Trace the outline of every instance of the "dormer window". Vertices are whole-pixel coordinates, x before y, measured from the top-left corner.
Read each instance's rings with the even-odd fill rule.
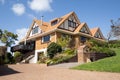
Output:
[[[56,20],[55,20],[51,22],[51,26],[56,25],[58,22],[57,18]]]

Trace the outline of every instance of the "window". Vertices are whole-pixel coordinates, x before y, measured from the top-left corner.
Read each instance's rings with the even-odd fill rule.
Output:
[[[33,27],[32,34],[34,34],[38,33],[38,27],[37,25],[34,29]]]
[[[97,32],[95,36],[97,38],[101,38],[101,37],[100,33]]]
[[[75,22],[72,20],[73,21],[69,20],[68,21],[68,26],[71,27],[76,27],[76,22]]]
[[[51,22],[51,26],[52,26],[58,23],[58,20],[55,20]]]
[[[89,34],[89,32],[88,32],[86,27],[85,26],[83,27],[82,28],[80,31],[81,32]]]
[[[82,43],[86,42],[86,37],[82,36],[80,36],[80,39]]]
[[[49,35],[42,37],[42,42],[46,42],[50,41],[50,35]]]

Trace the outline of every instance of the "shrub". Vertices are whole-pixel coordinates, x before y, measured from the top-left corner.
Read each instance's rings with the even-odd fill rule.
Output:
[[[7,64],[15,63],[13,61],[13,55],[12,57],[11,53],[7,52],[5,55],[4,63]]]
[[[60,53],[62,50],[61,46],[54,42],[52,42],[47,48],[48,56],[51,60],[53,58],[55,54]]]
[[[16,58],[20,56],[22,56],[21,52],[16,51],[15,53],[14,51],[14,58]]]
[[[67,49],[63,52],[69,55],[71,55],[75,54],[75,50],[69,49]]]
[[[22,53],[17,51],[15,52],[14,53],[14,62],[16,63],[21,61],[22,59]]]
[[[2,56],[4,55],[0,56],[0,65],[4,64],[4,56]]]

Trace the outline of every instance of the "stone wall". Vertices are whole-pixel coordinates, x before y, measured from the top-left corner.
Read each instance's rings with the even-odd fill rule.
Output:
[[[90,53],[90,60],[93,61],[94,61],[105,58],[106,57],[108,57],[107,54],[103,53]]]

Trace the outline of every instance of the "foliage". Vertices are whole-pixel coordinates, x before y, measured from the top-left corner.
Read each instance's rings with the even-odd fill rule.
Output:
[[[15,64],[16,63],[21,61],[22,57],[23,56],[21,52],[16,51],[15,53],[14,51],[14,57],[13,55],[14,59]]]
[[[112,23],[110,32],[108,34],[108,40],[109,42],[110,38],[117,38],[119,41],[120,37],[120,19],[119,17],[117,21],[115,21],[111,20],[111,24]]]
[[[14,51],[14,58],[16,58],[22,56],[21,52],[16,51],[15,53]]]
[[[112,50],[112,49],[104,47],[105,48],[99,47],[92,47],[91,49],[91,53],[103,53],[107,54],[108,57],[113,56],[117,55],[116,54],[115,51]]]
[[[46,63],[49,65],[58,64],[59,63],[66,62],[70,59],[76,55],[67,55],[63,54],[59,54],[52,59],[47,60]]]
[[[90,52],[93,53],[106,53],[108,57],[113,56],[117,55],[116,54],[115,52],[108,47],[108,43],[106,42],[100,42],[95,40],[91,40],[90,39],[89,44],[91,47],[90,48]],[[87,42],[87,44],[88,44],[88,43]]]
[[[120,59],[120,49],[116,48],[117,49],[112,49],[118,54],[116,56],[108,58],[103,59],[90,63],[88,63],[74,67],[73,69],[84,70],[98,71],[102,71],[111,72],[120,72],[120,63],[119,65]]]
[[[71,55],[75,54],[75,50],[69,48],[67,49],[62,53],[68,54],[66,55]]]
[[[2,30],[0,28],[0,40],[2,36]]]
[[[10,64],[13,63],[13,57],[11,53],[7,52],[5,55],[4,63],[6,64]]]
[[[2,34],[1,41],[1,42],[5,44],[5,46],[8,46],[9,47],[13,44],[15,44],[15,40],[17,40],[17,36],[18,38],[17,34],[15,34],[6,30],[4,30]]]
[[[5,55],[5,54],[7,50],[6,46],[0,46],[0,56]]]
[[[4,56],[2,54],[0,57],[0,65],[4,64]]]
[[[62,46],[63,49],[67,48],[69,46],[70,40],[69,36],[67,35],[64,37],[62,37],[57,40],[57,43]]]
[[[108,43],[108,47],[113,48],[120,48],[120,40],[110,40]]]
[[[39,59],[38,63],[46,63],[47,59],[48,61],[48,57],[46,57],[43,53],[40,53],[39,57],[38,55]]]
[[[54,42],[50,43],[50,44],[47,48],[47,50],[49,58],[53,59],[51,58],[53,58],[55,54],[60,53],[62,50],[61,46],[58,44]]]

